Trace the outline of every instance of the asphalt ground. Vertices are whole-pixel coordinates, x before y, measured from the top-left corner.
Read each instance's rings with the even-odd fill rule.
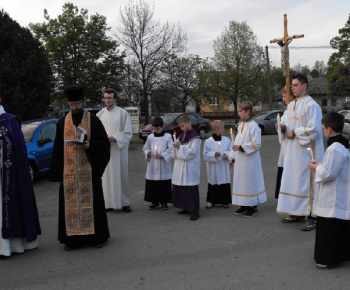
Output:
[[[135,142],[130,145],[129,156],[129,177],[132,213],[117,211],[108,212],[108,218],[111,238],[103,248],[86,247],[66,252],[57,239],[58,207],[58,184],[49,182],[44,177],[34,183],[42,230],[38,249],[0,259],[0,289],[244,289],[348,289],[350,281],[349,277],[350,263],[346,263],[337,268],[326,270],[316,270],[313,258],[315,231],[303,232],[299,229],[301,224],[281,224],[281,216],[275,213],[277,204],[274,194],[279,147],[277,134],[262,136],[261,156],[268,199],[266,203],[259,205],[259,215],[253,218],[246,218],[234,215],[235,205],[229,208],[217,207],[210,209],[205,208],[207,185],[205,163],[202,158],[200,192],[201,196],[200,219],[196,221],[190,221],[189,216],[179,215],[177,209],[170,206],[168,212],[158,209],[150,211],[148,207],[149,203],[143,202],[146,165],[142,154],[143,141]],[[247,176],[245,182],[255,182]]]

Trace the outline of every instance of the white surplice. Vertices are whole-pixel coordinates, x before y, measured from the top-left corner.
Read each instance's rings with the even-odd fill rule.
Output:
[[[174,164],[172,182],[174,185],[183,186],[192,186],[200,184],[200,151],[201,141],[198,137],[192,139],[186,144],[181,144],[179,148],[174,148],[173,152]]]
[[[230,139],[222,135],[221,141],[215,141],[213,137],[211,137],[205,141],[203,151],[203,157],[206,162],[208,183],[212,185],[218,185],[230,183],[230,176],[229,159],[223,159],[222,157],[225,153],[228,157],[231,151],[232,144]],[[220,152],[221,156],[215,158],[215,152]]]
[[[172,168],[171,164],[173,148],[173,141],[172,137],[169,133],[165,133],[163,136],[157,137],[152,133],[148,137],[144,146],[143,149],[147,163],[146,179],[151,180],[168,180],[172,178]],[[156,153],[161,154],[164,159],[155,159],[154,157]],[[147,156],[148,151],[152,152],[150,157]]]
[[[241,122],[238,128],[237,135],[235,141],[235,145],[239,145],[243,148],[244,152],[238,151],[234,152],[235,163],[234,164],[233,182],[232,189],[232,204],[244,206],[254,206],[259,203],[263,203],[267,200],[261,163],[260,153],[259,151],[261,147],[261,131],[256,122],[252,120],[245,122]]]
[[[306,148],[311,147],[318,163],[322,162],[324,154],[324,150],[321,121],[322,115],[320,106],[309,96],[303,96],[289,103],[285,113],[284,124],[287,128],[286,131],[294,130],[295,137],[291,139],[284,139],[284,149],[283,172],[277,208],[277,213],[284,214],[305,216],[309,215],[311,211],[315,186],[313,174],[309,169],[308,165],[311,158],[310,151]]]
[[[109,110],[105,108],[98,112],[97,116],[102,122],[108,135],[115,138],[116,142],[111,142],[111,154],[109,162],[102,177],[103,190],[106,208],[120,209],[124,206],[130,205],[128,174],[128,149],[129,143],[132,137],[132,129],[131,118],[127,111],[119,107],[115,106],[113,109]]]
[[[328,218],[334,218],[346,220],[350,220],[350,154],[348,149],[338,142],[335,142],[327,148],[323,162],[318,165],[315,171],[317,188],[312,211],[315,215]]]

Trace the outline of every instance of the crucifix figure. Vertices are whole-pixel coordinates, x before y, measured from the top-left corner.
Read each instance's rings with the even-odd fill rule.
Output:
[[[286,103],[288,104],[290,100],[290,79],[289,60],[289,50],[288,46],[291,41],[296,38],[301,38],[305,36],[302,34],[290,36],[288,36],[287,27],[287,14],[284,14],[284,37],[278,39],[274,39],[269,42],[272,43],[276,43],[280,45],[281,49],[281,67],[286,78]]]

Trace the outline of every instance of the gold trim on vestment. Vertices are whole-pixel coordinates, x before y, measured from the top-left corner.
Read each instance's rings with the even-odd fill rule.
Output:
[[[279,195],[280,194],[285,195],[297,198],[309,198],[309,196],[302,196],[294,194],[283,192],[280,191]]]
[[[304,127],[304,132],[305,134],[308,138],[311,144],[313,142],[311,137],[309,133],[308,134],[307,129],[308,128]]]
[[[307,216],[310,214],[297,214],[293,213],[293,214],[285,212],[277,211],[276,212],[276,213],[286,215],[301,216]]]
[[[251,145],[256,152],[257,150],[257,149],[253,143],[251,141],[250,143]]]
[[[65,210],[65,218],[66,232],[67,236],[86,235],[95,234],[94,224],[93,205],[92,171],[91,166],[87,158],[85,150],[78,145],[68,146],[65,142],[64,147],[64,178],[63,182]],[[65,120],[64,133],[64,140],[69,140],[76,139],[76,127],[73,123],[71,111],[69,112]],[[90,140],[90,113],[84,110],[84,112],[80,126],[85,129],[88,135],[88,140]]]
[[[247,197],[255,197],[262,194],[266,192],[265,190],[256,194],[246,195],[248,194],[240,194],[232,193],[232,196],[236,196]]]

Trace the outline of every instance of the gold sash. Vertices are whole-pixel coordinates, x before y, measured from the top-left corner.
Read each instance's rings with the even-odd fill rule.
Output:
[[[83,149],[78,145],[69,146],[65,144],[64,147],[64,188],[65,210],[66,236],[85,235],[95,234],[94,224],[93,205],[92,169],[86,155],[85,149]],[[73,123],[71,111],[66,115],[64,131],[64,140],[69,140],[76,139],[76,127]],[[84,112],[80,126],[87,131],[88,139],[90,141],[90,113],[86,111]]]

